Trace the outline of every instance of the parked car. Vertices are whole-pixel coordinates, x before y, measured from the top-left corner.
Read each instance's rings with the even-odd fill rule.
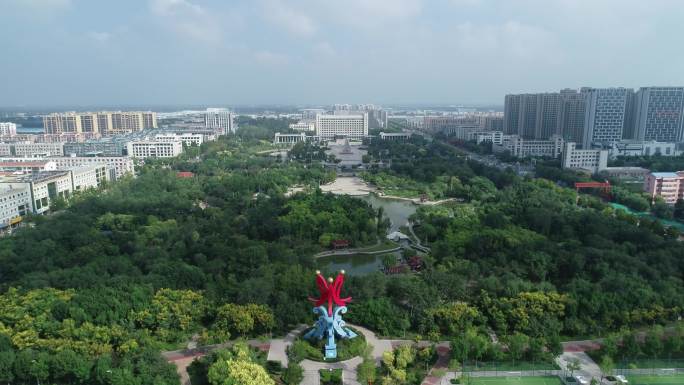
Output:
[[[589,382],[585,377],[581,376],[575,376],[575,380],[576,379],[578,384],[583,385],[589,385]]]

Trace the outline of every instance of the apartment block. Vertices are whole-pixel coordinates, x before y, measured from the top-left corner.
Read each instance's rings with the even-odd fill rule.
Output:
[[[58,113],[53,113],[43,117],[44,132],[46,135],[75,134],[88,134],[97,136],[100,135],[108,136],[139,131],[146,129],[152,129],[157,128],[157,122],[156,113],[149,111],[145,112],[137,111],[102,111],[100,112],[88,112],[78,113],[74,112]]]

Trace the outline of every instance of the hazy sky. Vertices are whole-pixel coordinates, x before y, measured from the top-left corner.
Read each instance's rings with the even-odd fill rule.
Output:
[[[503,103],[504,93],[557,90],[562,87],[607,86],[684,85],[684,0],[116,0],[0,0],[0,106],[127,104],[232,104],[368,102],[379,103]]]

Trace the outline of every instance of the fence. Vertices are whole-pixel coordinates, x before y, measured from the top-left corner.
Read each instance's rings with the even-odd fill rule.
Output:
[[[474,362],[466,362],[462,369],[463,374],[473,377],[509,377],[514,376],[510,373],[514,373],[516,377],[545,376],[554,376],[558,375],[562,372],[556,364],[548,361],[532,362],[520,361],[512,362]]]

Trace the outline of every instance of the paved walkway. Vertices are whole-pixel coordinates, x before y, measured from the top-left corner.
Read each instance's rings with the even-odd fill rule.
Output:
[[[343,385],[361,385],[357,379],[357,367],[362,361],[362,357],[355,357],[349,360],[335,363],[319,362],[308,360],[303,360],[300,364],[304,370],[304,378],[300,385],[320,385],[320,370],[342,369],[343,373]]]
[[[268,351],[267,360],[272,361],[276,361],[280,362],[283,367],[287,367],[288,365],[287,348],[292,345],[295,339],[301,332],[307,328],[307,325],[299,325],[297,328],[291,331],[282,339],[275,339],[271,340],[270,347]]]
[[[600,381],[602,377],[602,372],[598,365],[584,352],[567,351],[557,358],[556,357],[556,362],[563,370],[567,370],[568,364],[574,360],[578,360],[582,369],[574,371],[573,375],[579,375],[585,377],[589,382],[593,377]]]

